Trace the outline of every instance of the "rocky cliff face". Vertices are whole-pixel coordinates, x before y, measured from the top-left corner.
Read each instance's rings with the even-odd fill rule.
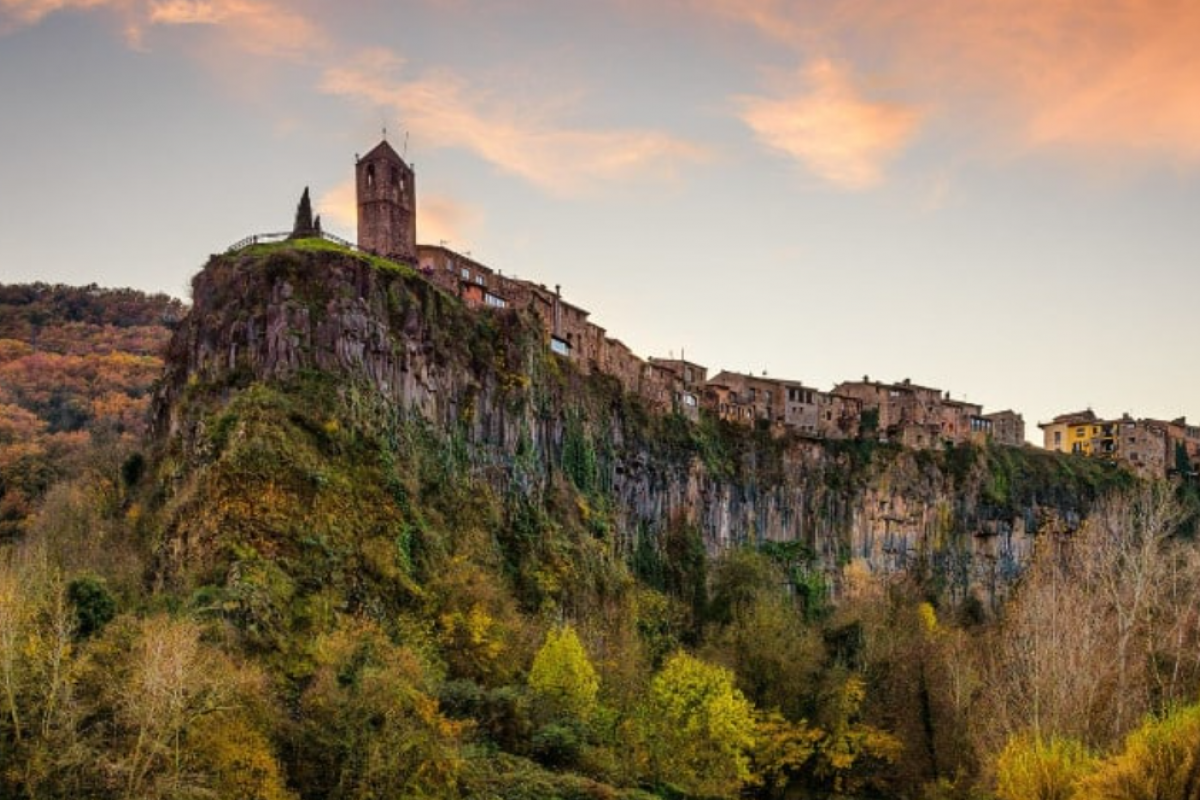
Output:
[[[615,547],[627,554],[647,545],[659,547],[671,527],[695,531],[710,555],[744,542],[796,542],[808,568],[834,585],[846,564],[856,563],[879,575],[918,570],[951,596],[993,599],[1004,591],[1028,556],[1036,532],[1071,530],[1097,494],[1125,477],[1040,452],[967,449],[944,453],[916,453],[870,442],[833,443],[771,438],[765,432],[657,418],[603,376],[582,376],[547,350],[535,325],[511,312],[470,312],[417,276],[341,250],[279,246],[213,258],[193,282],[193,307],[170,347],[168,371],[156,398],[156,425],[161,439],[196,464],[205,459],[213,398],[224,401],[258,382],[282,384],[312,371],[336,376],[345,402],[427,421],[433,430],[460,440],[475,477],[502,491],[538,497],[563,476],[607,505]]]

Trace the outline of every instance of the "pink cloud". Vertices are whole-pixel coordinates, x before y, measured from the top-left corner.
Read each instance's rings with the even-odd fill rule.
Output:
[[[1069,0],[922,0],[833,0],[827,3],[802,4],[771,0],[690,0],[711,14],[754,27],[765,38],[788,45],[808,60],[816,52],[850,64],[856,55],[861,63],[901,86],[910,102],[942,112],[941,119],[970,130],[984,142],[1025,149],[1048,149],[1093,161],[1138,156],[1192,165],[1200,164],[1200,46],[1200,4],[1186,0],[1118,0],[1083,4]]]
[[[113,0],[0,0],[0,11],[14,23],[22,25],[30,25],[35,24],[48,15],[55,12],[72,9],[87,9],[103,6],[124,5]]]
[[[446,240],[451,246],[460,247],[473,239],[475,232],[482,221],[483,215],[477,207],[463,203],[456,199],[444,194],[431,194],[427,192],[418,194],[418,240],[424,243],[437,243]]]
[[[320,85],[323,91],[380,107],[394,109],[421,140],[434,146],[458,147],[472,152],[503,171],[511,173],[555,194],[571,194],[607,180],[625,180],[649,175],[660,178],[672,176],[681,165],[705,160],[709,154],[702,146],[660,131],[631,129],[597,130],[573,127],[558,120],[555,113],[483,89],[448,71],[433,71],[412,80],[396,77],[403,61],[386,50],[367,52],[348,64],[328,69]]]
[[[170,26],[210,26],[218,29],[219,43],[230,45],[239,51],[255,55],[298,60],[326,48],[328,43],[320,28],[301,13],[268,0],[155,0],[149,4],[146,21],[149,25]]]
[[[303,14],[272,0],[0,0],[0,12],[9,19],[9,28],[36,24],[49,14],[69,10],[106,9],[117,13],[123,21],[126,38],[133,47],[144,47],[147,31],[157,27],[193,27],[209,29],[216,38],[208,43],[222,51],[232,48],[240,53],[296,60],[325,48],[328,44],[320,29]]]
[[[883,164],[910,139],[920,119],[916,110],[898,104],[867,101],[841,69],[828,60],[818,60],[801,71],[795,86],[776,96],[746,96],[739,99],[740,116],[763,144],[798,160],[822,179],[845,189],[863,189],[876,185],[883,179]]]

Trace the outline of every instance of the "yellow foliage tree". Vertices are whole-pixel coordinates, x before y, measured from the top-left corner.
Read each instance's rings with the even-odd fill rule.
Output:
[[[600,682],[596,672],[573,627],[567,625],[549,631],[545,642],[534,658],[528,681],[531,691],[545,704],[552,715],[587,721],[595,709]]]
[[[817,737],[813,773],[814,780],[833,795],[854,794],[871,782],[873,768],[881,764],[895,763],[903,748],[899,739],[890,733],[860,720],[860,710],[866,695],[866,686],[861,676],[852,673],[839,683],[827,699],[824,727]]]
[[[640,753],[645,773],[656,784],[673,786],[690,795],[721,797],[736,796],[744,784],[751,780],[750,752],[754,746],[755,719],[753,706],[735,686],[732,672],[678,651],[666,661],[661,671],[653,678],[639,715]]]
[[[1095,760],[1084,744],[1074,739],[1058,737],[1042,738],[1032,733],[1013,737],[1001,752],[996,762],[997,794],[1001,800],[1065,800],[1073,796],[1075,783],[1093,768]]]
[[[1151,718],[1127,736],[1123,750],[1102,762],[1094,772],[1082,778],[1076,796],[1082,800],[1193,800],[1200,796],[1200,705],[1190,705],[1174,711],[1161,718]]]

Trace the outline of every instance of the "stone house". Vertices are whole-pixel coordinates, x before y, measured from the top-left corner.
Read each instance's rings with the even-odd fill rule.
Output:
[[[738,424],[752,425],[755,418],[755,410],[753,405],[740,399],[736,388],[715,378],[707,382],[702,399],[702,405],[723,420]]]
[[[1025,445],[1025,423],[1022,415],[1012,410],[1003,410],[982,415],[991,423],[991,438],[993,442],[1003,445],[1020,447]]]
[[[551,292],[543,285],[517,279],[511,279],[513,306],[531,309],[542,322],[548,338],[551,351],[571,360],[585,372],[589,371],[591,365],[599,360],[600,343],[603,339],[603,329],[598,329],[588,321],[589,311],[562,299],[560,287]]]
[[[991,434],[992,424],[982,415],[982,406],[965,401],[952,399],[947,395],[940,401],[941,423],[941,442],[956,444],[969,441],[979,444],[985,442]]]
[[[682,359],[650,357],[648,363],[670,374],[672,386],[671,390],[674,404],[686,416],[697,420],[704,393],[707,376],[707,368],[699,364]]]
[[[822,393],[801,383],[788,380],[779,380],[779,387],[783,412],[782,421],[786,427],[796,432],[815,437],[819,432]]]
[[[1167,427],[1156,421],[1143,419],[1136,420],[1126,415],[1113,424],[1116,442],[1113,453],[1116,458],[1144,477],[1164,478],[1173,462]]]
[[[833,440],[855,438],[859,435],[862,410],[862,402],[855,398],[835,393],[822,393],[818,395],[819,409],[817,427],[817,434],[820,438]]]
[[[942,405],[943,394],[941,390],[914,384],[908,379],[898,383],[881,383],[865,377],[862,381],[841,383],[835,387],[833,393],[857,399],[862,405],[863,414],[876,412],[878,436],[883,440],[896,442],[911,448],[926,449],[940,444],[942,435]]]
[[[1182,460],[1186,460],[1188,464],[1188,471],[1194,473],[1200,460],[1200,426],[1189,425],[1185,417],[1179,417],[1168,422],[1156,421],[1167,433],[1168,439],[1168,471],[1178,472]]]
[[[708,381],[708,385],[717,385],[729,391],[724,392],[726,404],[729,408],[731,421],[745,421],[764,420],[771,424],[782,424],[784,415],[784,395],[780,382],[772,379],[728,371],[721,371]],[[750,409],[749,415],[742,409]]]
[[[615,377],[620,383],[624,391],[628,393],[638,393],[641,375],[645,362],[639,358],[621,341],[605,336],[600,346],[599,370],[604,373]]]
[[[661,413],[667,413],[675,408],[675,393],[676,379],[674,373],[665,367],[650,361],[643,363],[638,390],[639,394],[651,408]]]
[[[425,245],[417,246],[417,263],[419,271],[435,285],[452,295],[459,298],[470,307],[503,309],[511,306],[511,280],[505,278],[490,268],[463,254],[458,253],[443,246]]]

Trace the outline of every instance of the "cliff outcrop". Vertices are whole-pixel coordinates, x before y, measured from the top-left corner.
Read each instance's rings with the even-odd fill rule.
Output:
[[[995,599],[1013,581],[1038,535],[1072,531],[1097,496],[1130,477],[1115,468],[1028,449],[963,446],[940,452],[913,452],[873,441],[821,442],[704,419],[698,424],[652,413],[604,374],[581,375],[570,362],[548,352],[539,325],[511,311],[470,311],[409,270],[323,243],[297,242],[214,256],[193,281],[193,306],[170,345],[167,373],[154,400],[167,535],[161,545],[162,572],[168,578],[220,569],[243,542],[230,542],[232,510],[221,511],[220,482],[256,486],[262,501],[304,508],[301,518],[284,524],[263,513],[255,524],[257,553],[274,553],[284,541],[308,541],[324,514],[349,513],[364,530],[346,535],[399,539],[395,532],[456,523],[450,500],[437,520],[412,510],[418,496],[454,485],[466,488],[454,502],[469,506],[480,490],[498,499],[496,508],[468,521],[513,547],[536,547],[526,534],[569,522],[591,533],[593,546],[645,576],[672,574],[674,561],[750,543],[791,547],[795,569],[822,590],[836,588],[847,564],[856,564],[878,575],[916,573],[950,598]],[[265,430],[263,407],[272,403],[302,441],[281,443],[272,459],[257,466],[246,460]],[[368,470],[340,490],[344,508],[328,509],[325,458],[342,459]],[[227,468],[233,451],[241,452],[238,471]],[[400,543],[401,562],[411,556],[411,545]],[[292,475],[301,461],[308,477]]]

